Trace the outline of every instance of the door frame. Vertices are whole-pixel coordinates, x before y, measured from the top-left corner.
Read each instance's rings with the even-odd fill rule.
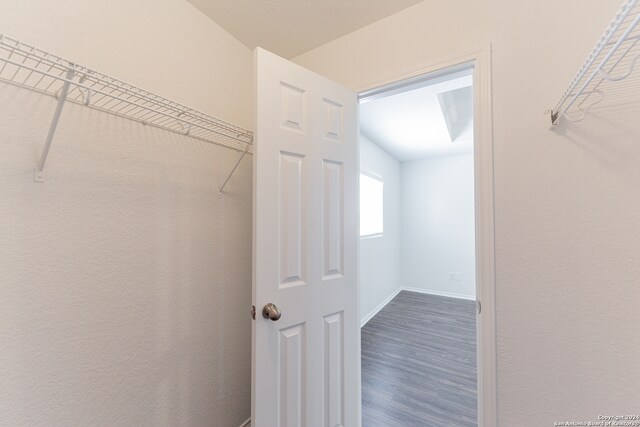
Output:
[[[493,140],[491,69],[491,46],[487,45],[479,48],[418,65],[356,88],[359,98],[380,91],[385,91],[403,84],[414,78],[427,78],[453,72],[460,68],[473,66],[474,107],[474,169],[476,289],[476,298],[480,303],[481,314],[476,316],[478,427],[493,427],[497,425],[497,376],[495,296],[495,250]],[[358,312],[360,312],[360,284],[358,280]],[[359,378],[361,378],[361,368],[359,363]],[[360,254],[358,249],[358,264]]]

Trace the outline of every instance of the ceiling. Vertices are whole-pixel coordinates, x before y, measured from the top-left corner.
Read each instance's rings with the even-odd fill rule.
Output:
[[[259,46],[286,58],[290,58],[308,51],[420,2],[421,0],[187,0],[244,44],[251,49]]]
[[[379,93],[361,101],[359,121],[360,132],[400,162],[417,160],[434,157],[440,157],[473,153],[473,98],[471,69],[452,76],[430,81],[422,82],[398,89]]]

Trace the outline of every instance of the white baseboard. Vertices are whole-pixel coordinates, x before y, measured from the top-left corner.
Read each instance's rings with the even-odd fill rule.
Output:
[[[240,427],[250,427],[251,423],[251,418],[248,419],[239,426]]]
[[[401,290],[434,295],[448,297],[475,301],[477,297],[468,295],[446,292],[430,290],[420,288],[406,287],[401,287]]]
[[[376,307],[361,320],[361,327],[362,327],[381,310],[394,298],[395,298],[402,289],[403,288],[399,287],[390,295],[386,298]]]
[[[446,292],[430,290],[420,288],[406,287],[402,286],[397,288],[393,293],[386,298],[376,307],[361,320],[361,327],[362,327],[381,310],[402,291],[406,291],[447,297],[461,299],[476,301],[476,297],[468,295]]]

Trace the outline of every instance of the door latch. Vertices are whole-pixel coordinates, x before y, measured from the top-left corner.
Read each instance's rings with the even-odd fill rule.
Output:
[[[481,310],[482,308],[480,300],[476,300],[476,309],[478,316],[481,312]]]
[[[256,318],[256,309],[255,305],[252,305],[251,314],[252,319],[255,320]]]

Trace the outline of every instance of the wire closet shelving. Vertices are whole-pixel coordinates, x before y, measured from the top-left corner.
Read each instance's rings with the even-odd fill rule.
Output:
[[[613,88],[611,83],[622,81],[632,75],[637,61],[640,56],[640,5],[639,0],[626,0],[621,7],[572,81],[567,89],[551,112],[551,121],[553,125],[557,125],[561,117],[574,122],[584,119],[591,107],[605,99],[605,92],[624,91],[624,87]]]
[[[193,109],[107,75],[19,41],[4,34],[0,34],[0,80],[44,94],[56,97],[58,101],[46,141],[35,171],[35,180],[41,183],[43,179],[42,174],[50,147],[65,103],[70,102],[82,105],[141,123],[235,150],[241,153],[240,158],[219,190],[221,192],[243,157],[253,151],[253,133],[220,119]]]

